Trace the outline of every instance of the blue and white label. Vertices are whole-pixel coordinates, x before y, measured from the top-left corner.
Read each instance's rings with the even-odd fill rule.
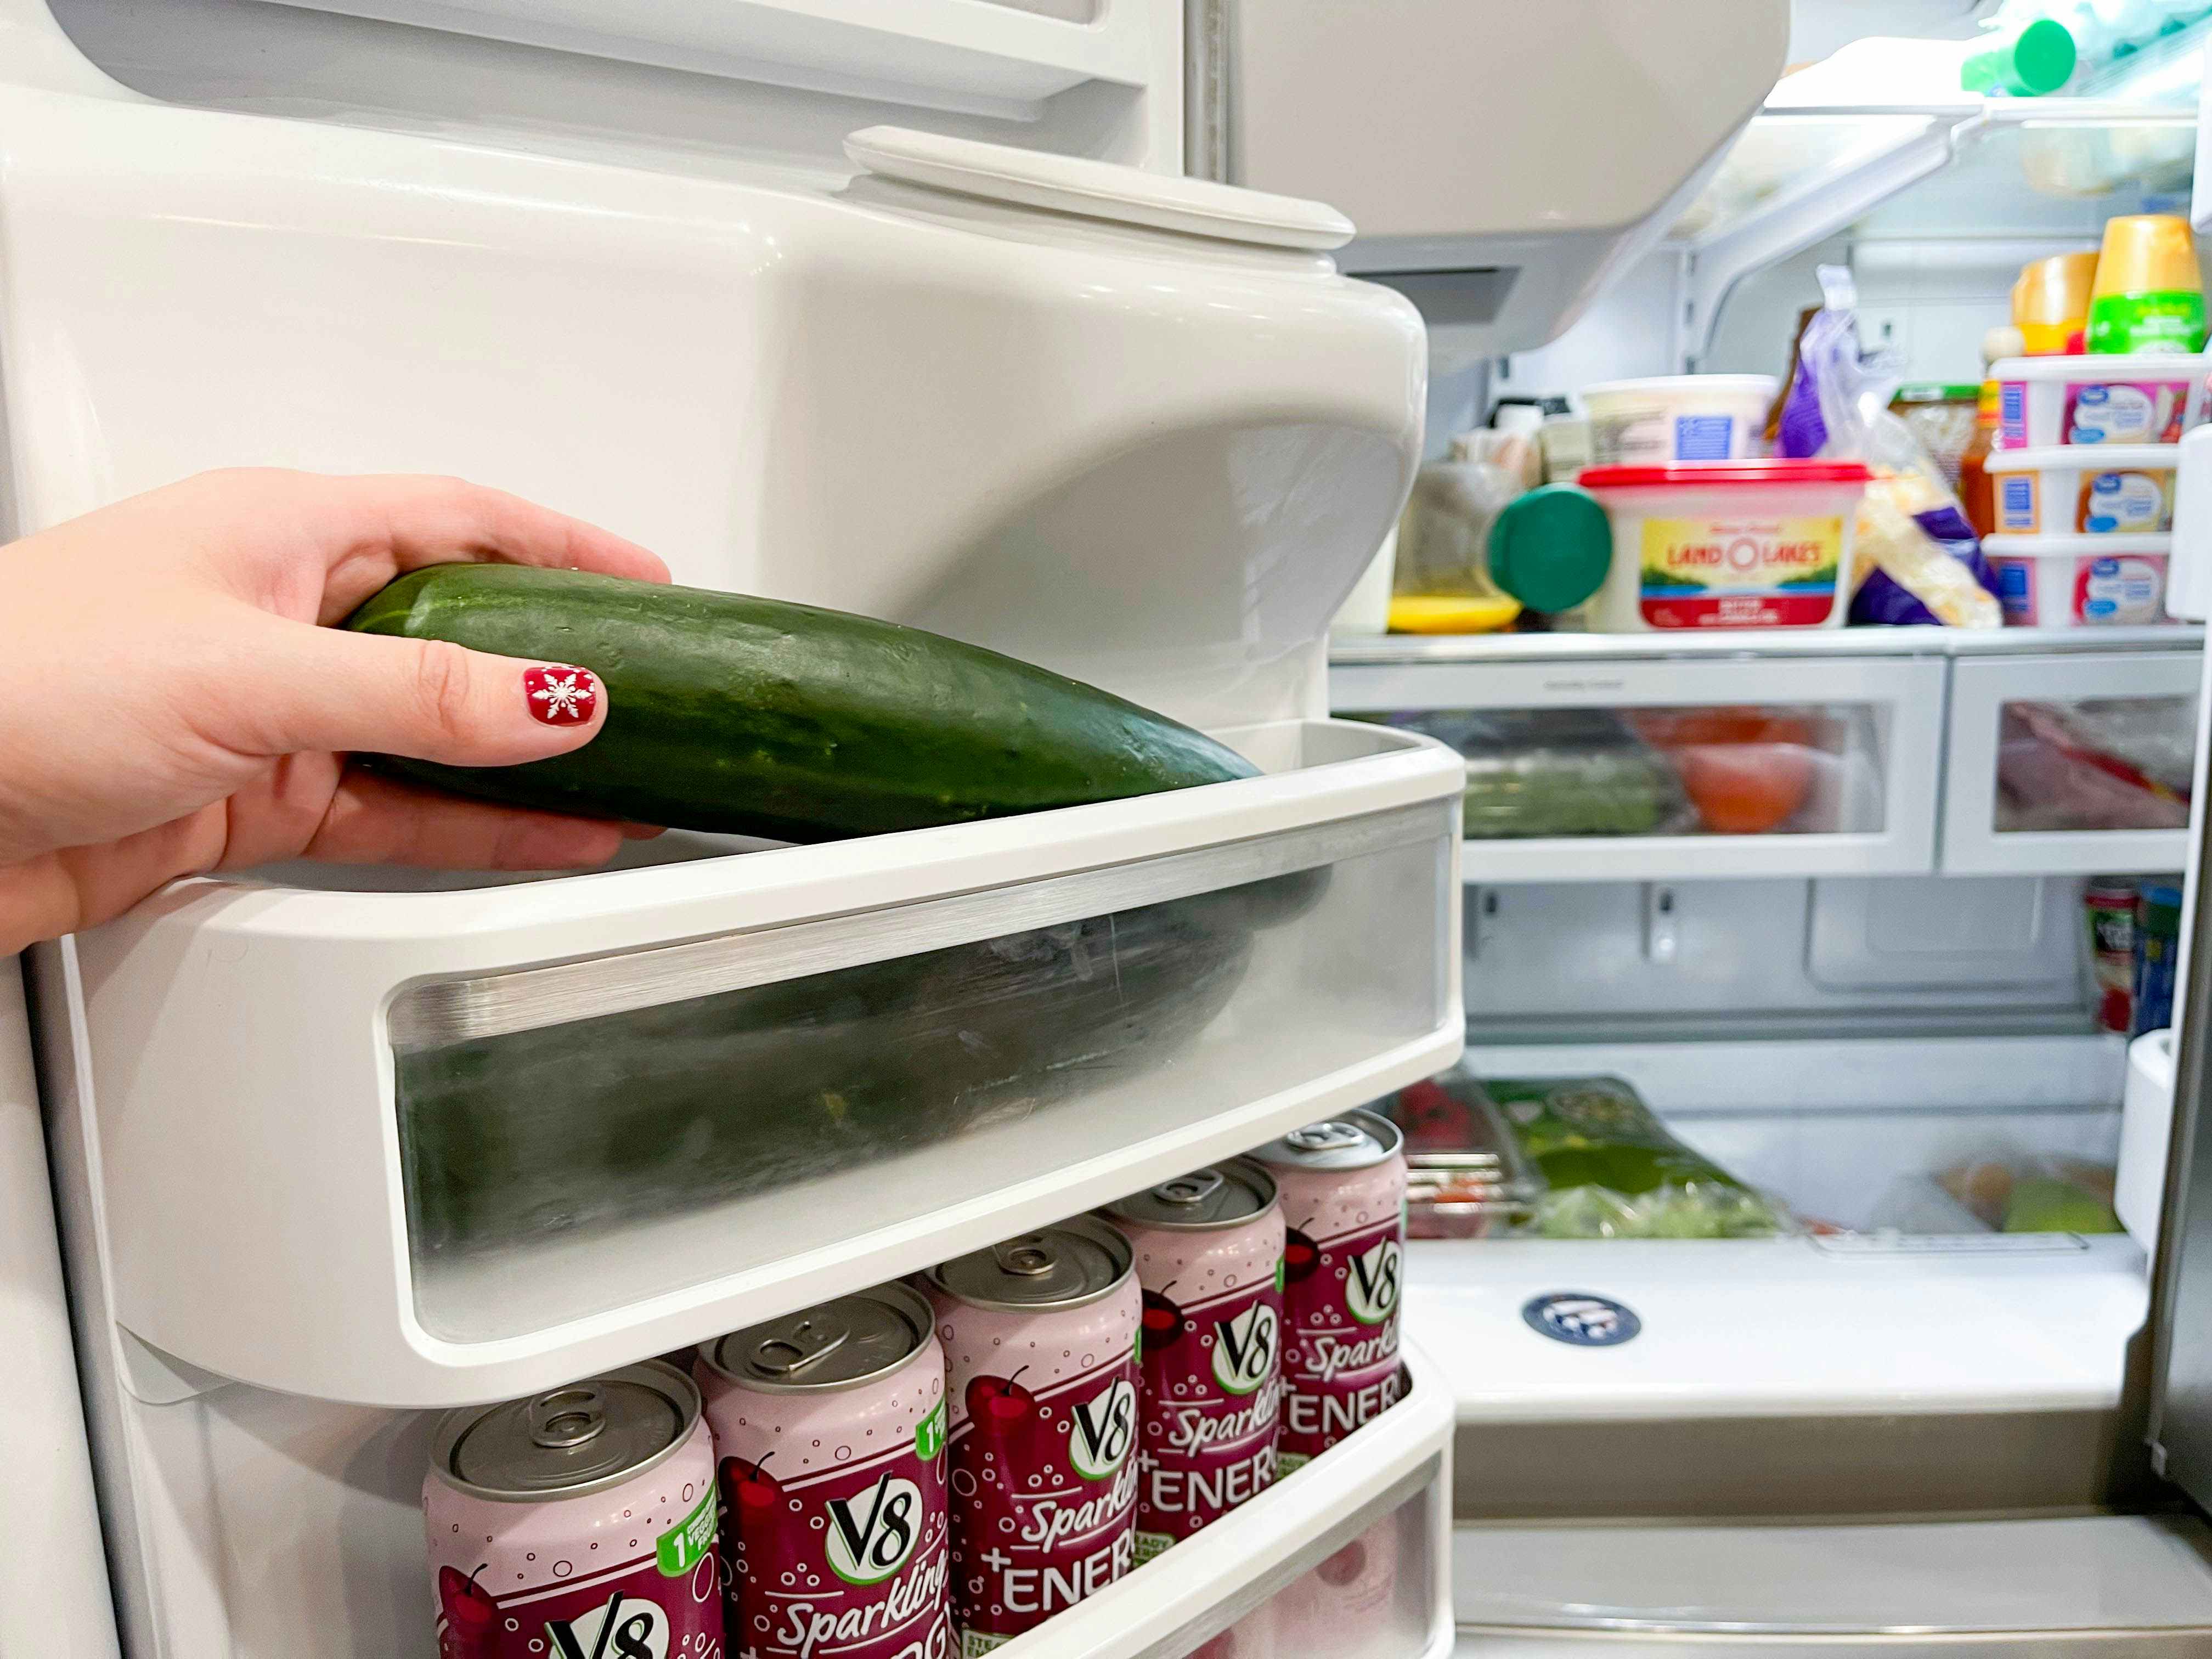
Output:
[[[2090,482],[2082,509],[2081,529],[2087,533],[2159,532],[2168,527],[2166,482],[2169,475],[2139,471],[2096,473]]]
[[[1523,1320],[1538,1334],[1571,1346],[1601,1347],[1622,1345],[1636,1337],[1642,1329],[1640,1318],[1628,1307],[1610,1298],[1583,1292],[1559,1292],[1533,1297],[1522,1308]]]
[[[1674,421],[1674,459],[1682,462],[1721,461],[1735,458],[1734,437],[1736,423],[1734,416],[1706,414],[1678,416]]]

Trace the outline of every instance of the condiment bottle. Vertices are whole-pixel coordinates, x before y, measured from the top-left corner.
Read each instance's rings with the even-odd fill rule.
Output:
[[[2088,313],[2087,343],[2088,352],[2192,354],[2203,350],[2207,337],[2205,301],[2188,221],[2172,215],[2120,216],[2107,222]]]

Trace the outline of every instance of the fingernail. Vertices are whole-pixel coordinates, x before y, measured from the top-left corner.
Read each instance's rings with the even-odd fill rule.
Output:
[[[594,714],[600,696],[600,684],[589,671],[578,667],[555,665],[529,667],[523,675],[526,706],[532,717],[544,724],[563,726],[589,723]]]

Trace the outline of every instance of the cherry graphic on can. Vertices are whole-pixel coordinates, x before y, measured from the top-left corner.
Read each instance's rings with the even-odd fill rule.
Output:
[[[729,1513],[723,1534],[727,1622],[734,1648],[761,1659],[945,1659],[949,1645],[945,1363],[928,1302],[908,1286],[890,1284],[724,1336],[703,1349],[696,1365]]]
[[[1105,1222],[1084,1217],[948,1261],[926,1276],[951,1374],[953,1601],[961,1655],[972,1659],[1115,1581],[1134,1565],[1139,1387],[1136,1352],[1142,1305],[1128,1242]]]
[[[723,1654],[723,1615],[715,1555],[717,1504],[711,1441],[696,1387],[672,1366],[647,1362],[521,1400],[452,1412],[441,1422],[422,1492],[441,1659],[717,1659]]]
[[[1279,1471],[1295,1470],[1396,1402],[1405,1385],[1398,1353],[1400,1304],[1403,1277],[1407,1170],[1398,1126],[1371,1112],[1358,1109],[1292,1132],[1248,1155],[1274,1176],[1286,1218],[1282,1426],[1279,1444]]]
[[[1281,1384],[1285,1231],[1274,1181],[1267,1170],[1247,1160],[1233,1160],[1171,1180],[1110,1206],[1107,1215],[1131,1242],[1144,1294],[1143,1398],[1137,1550],[1139,1561],[1149,1559],[1264,1490],[1276,1474]]]

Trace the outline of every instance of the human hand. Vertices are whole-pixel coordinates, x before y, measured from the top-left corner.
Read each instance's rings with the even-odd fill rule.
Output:
[[[571,750],[595,737],[605,718],[604,688],[578,670],[580,696],[548,697],[541,665],[442,644],[351,634],[332,629],[374,592],[410,568],[453,561],[506,561],[667,581],[658,557],[613,535],[507,495],[452,479],[400,476],[336,477],[270,470],[207,473],[109,507],[0,549],[7,581],[0,612],[0,955],[112,918],[176,876],[295,857],[471,868],[537,869],[593,866],[612,856],[626,830],[611,823],[461,799],[356,769],[348,751],[385,752],[465,766],[514,764]]]

